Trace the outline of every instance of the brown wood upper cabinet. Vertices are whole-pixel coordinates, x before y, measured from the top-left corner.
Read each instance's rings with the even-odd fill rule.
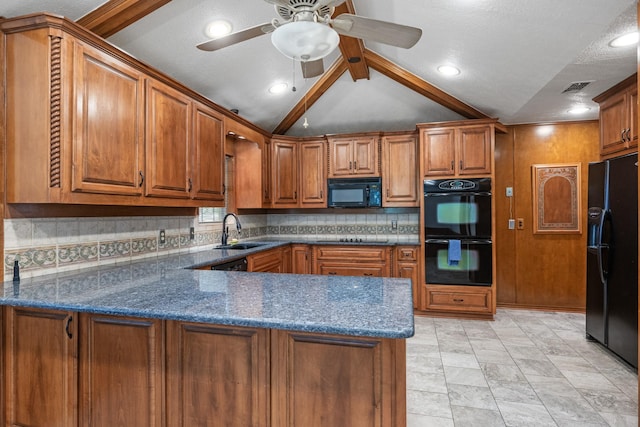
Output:
[[[485,175],[491,175],[494,149],[494,126],[495,120],[474,120],[473,123],[457,122],[434,124],[418,124],[421,134],[423,169],[425,177],[442,176]]]
[[[637,73],[628,78],[593,99],[600,105],[599,117],[600,121],[600,154],[604,156],[638,147],[637,107],[638,103]]]
[[[73,101],[74,126],[72,191],[111,194],[140,195],[142,191],[141,185],[144,172],[144,77],[142,73],[91,46],[78,42],[74,46],[74,63],[73,68],[76,92]]]
[[[326,145],[322,139],[299,141],[280,138],[271,140],[271,164],[273,175],[272,187],[273,191],[272,208],[317,207],[326,207]]]
[[[383,207],[415,207],[419,206],[418,187],[418,146],[417,135],[412,133],[408,135],[395,135],[383,136],[382,140],[383,188]]]
[[[223,202],[223,136],[222,115],[199,96],[115,48],[71,21],[51,15],[40,15],[37,20],[28,17],[2,21],[0,29],[5,31],[6,53],[3,57],[5,73],[7,151],[7,203],[55,203],[168,207],[221,206]],[[29,87],[29,96],[24,96],[24,87]]]
[[[329,148],[329,178],[347,177],[351,176],[372,177],[380,176],[379,164],[379,135],[371,136],[333,137],[328,138]]]
[[[145,195],[178,198],[193,198],[219,201],[223,201],[224,173],[223,163],[224,159],[223,128],[221,115],[209,108],[196,102],[165,84],[149,79],[147,83],[146,151],[147,165],[147,177]]]

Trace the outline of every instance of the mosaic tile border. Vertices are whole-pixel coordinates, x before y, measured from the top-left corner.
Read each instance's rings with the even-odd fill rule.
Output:
[[[9,249],[5,250],[4,265],[4,280],[12,280],[14,261],[18,260],[21,272],[27,273],[28,277],[55,272],[58,268],[66,270],[73,267],[94,266],[102,262],[110,263],[129,258],[140,258],[162,254],[175,251],[188,250],[202,246],[207,246],[219,244],[222,234],[220,230],[205,230],[196,233],[194,240],[190,240],[190,233],[167,234],[164,244],[160,244],[157,237],[137,237],[120,240],[109,240],[97,242],[67,243],[63,244],[29,248]],[[267,235],[267,226],[262,227],[250,227],[242,230],[241,238],[258,237]],[[233,230],[232,237],[236,237],[237,233]]]

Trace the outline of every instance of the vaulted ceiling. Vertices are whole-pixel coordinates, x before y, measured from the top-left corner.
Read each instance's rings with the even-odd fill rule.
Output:
[[[469,118],[498,117],[503,124],[596,119],[599,111],[592,98],[635,72],[637,65],[636,46],[614,49],[607,45],[613,37],[636,29],[636,0],[537,0],[533,2],[521,0],[348,0],[337,8],[339,13],[346,11],[367,17],[422,28],[423,36],[416,46],[407,50],[365,40],[341,36],[340,49],[325,58],[325,73],[318,78],[304,79],[297,64],[286,58],[272,46],[268,34],[213,52],[202,52],[194,46],[207,40],[204,29],[214,19],[228,19],[236,32],[277,18],[273,5],[261,0],[87,0],[80,2],[73,0],[2,0],[0,16],[9,17],[41,11],[61,14],[77,21],[117,46],[226,108],[239,110],[239,115],[270,132],[300,136],[376,130],[405,130],[414,128],[416,123]],[[454,64],[462,73],[454,78],[441,75],[435,70],[441,64]],[[591,108],[584,116],[570,116],[567,111],[577,103]],[[268,88],[275,82],[287,83],[289,89],[279,95],[269,94]],[[562,93],[573,82],[590,82],[582,91]],[[304,128],[301,123],[306,116],[311,126]],[[347,61],[353,57],[361,58],[359,62]]]

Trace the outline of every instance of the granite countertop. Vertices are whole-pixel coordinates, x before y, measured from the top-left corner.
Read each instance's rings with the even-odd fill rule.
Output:
[[[21,306],[175,320],[358,336],[393,338],[408,338],[414,334],[411,284],[407,279],[236,272],[197,270],[191,269],[232,260],[257,252],[286,244],[282,242],[271,242],[259,247],[245,250],[212,249],[193,253],[172,255],[118,265],[88,269],[82,271],[24,279],[18,284],[5,281],[0,299],[0,305]]]

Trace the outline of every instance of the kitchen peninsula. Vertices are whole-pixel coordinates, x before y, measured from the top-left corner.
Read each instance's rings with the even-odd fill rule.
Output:
[[[406,424],[405,339],[413,335],[412,287],[407,279],[206,271],[199,268],[283,244],[273,243],[249,250],[213,250],[155,258],[132,263],[24,280],[19,283],[5,282],[2,298],[4,341],[5,422],[11,425],[50,426],[92,425],[181,426],[206,425],[215,419],[217,425],[268,426],[402,426]]]

